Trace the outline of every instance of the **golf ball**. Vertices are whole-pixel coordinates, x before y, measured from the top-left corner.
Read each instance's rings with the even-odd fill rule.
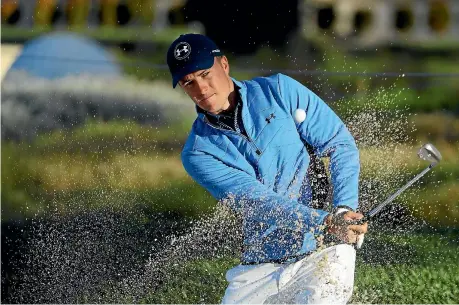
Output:
[[[294,113],[294,119],[296,123],[302,123],[306,118],[306,112],[302,109],[296,109]]]

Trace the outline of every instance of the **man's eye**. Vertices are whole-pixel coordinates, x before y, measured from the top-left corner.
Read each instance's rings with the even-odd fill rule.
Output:
[[[203,72],[202,76],[205,77],[209,74],[209,71],[208,71],[204,73]]]
[[[182,85],[185,87],[189,86],[191,83],[191,81],[187,81]]]

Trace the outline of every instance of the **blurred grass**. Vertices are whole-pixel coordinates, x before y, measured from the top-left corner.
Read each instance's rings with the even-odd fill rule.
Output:
[[[154,127],[146,125],[142,125],[128,120],[113,120],[106,122],[91,120],[87,121],[84,126],[79,127],[69,130],[58,130],[51,133],[39,135],[31,145],[23,143],[16,147],[20,150],[36,154],[49,155],[59,153],[97,155],[103,155],[108,156],[112,154],[120,152],[134,154],[141,150],[151,152],[163,153],[167,154],[172,153],[182,145],[186,139],[187,133],[190,128],[194,118],[186,119],[181,118],[175,124],[164,127]]]
[[[421,145],[398,144],[388,148],[372,147],[366,147],[360,150],[360,156],[362,167],[361,177],[364,179],[370,179],[383,181],[395,174],[410,177],[429,165],[429,163],[418,158],[417,153]],[[441,180],[445,181],[454,180],[456,181],[459,176],[459,160],[457,157],[459,153],[459,143],[454,144],[441,141],[433,141],[435,146],[441,152],[443,159],[430,173],[423,178],[424,181],[434,181]]]
[[[438,183],[435,187],[425,188],[413,194],[413,192],[406,200],[406,204],[413,215],[426,221],[430,224],[437,227],[444,227],[459,228],[459,182],[456,175],[456,180]]]
[[[421,92],[414,89],[406,89],[409,85],[394,85],[388,88],[380,88],[359,90],[355,96],[346,98],[339,102],[334,108],[339,113],[355,112],[369,106],[375,111],[386,111],[401,110],[406,113],[430,113],[443,111],[444,112],[459,113],[459,92],[457,86],[452,85],[450,86],[447,85],[425,89]]]
[[[158,128],[127,121],[88,121],[85,125],[69,130],[61,130],[39,136],[31,143],[3,142],[2,147],[2,219],[29,217],[51,210],[58,210],[64,214],[87,208],[94,209],[105,206],[150,205],[153,210],[164,211],[168,209],[186,215],[199,215],[209,210],[215,203],[208,193],[188,176],[182,166],[179,155],[192,122],[183,122],[176,125]],[[458,218],[459,186],[457,182],[459,175],[459,143],[454,144],[440,138],[434,142],[443,155],[443,161],[423,178],[419,185],[401,198],[417,217],[423,218],[436,225],[457,225]],[[384,184],[395,176],[401,181],[407,181],[427,165],[416,157],[417,145],[409,144],[396,144],[382,149],[378,147],[366,147],[361,149],[362,179]],[[445,135],[440,131],[431,135],[436,137]],[[394,190],[384,189],[388,194]]]
[[[459,143],[459,118],[451,114],[436,112],[438,113],[419,113],[415,114],[410,117],[410,125],[414,127],[414,130],[411,136],[416,139],[422,142],[431,141],[446,141],[452,143]]]
[[[183,122],[171,127],[157,128],[124,121],[113,121],[109,123],[91,121],[83,126],[70,130],[61,130],[39,136],[32,143],[24,142],[20,143],[2,142],[2,219],[12,219],[26,217],[35,217],[37,213],[52,209],[62,209],[61,214],[84,208],[94,208],[119,204],[125,207],[128,203],[135,205],[134,196],[139,204],[149,204],[159,211],[170,209],[185,214],[197,214],[205,212],[214,202],[186,173],[179,158],[180,151],[187,134],[184,129],[189,128],[189,123]],[[195,194],[197,202],[193,204],[184,202],[188,197],[190,201]],[[73,204],[73,208],[67,206],[66,202],[78,202],[80,206]]]

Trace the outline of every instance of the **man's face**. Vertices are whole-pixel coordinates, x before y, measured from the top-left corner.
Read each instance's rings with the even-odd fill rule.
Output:
[[[230,105],[228,98],[232,90],[232,81],[229,75],[229,66],[227,58],[224,55],[223,57],[214,59],[214,64],[211,68],[194,72],[185,76],[179,83],[182,88],[201,109],[213,114],[217,114],[227,109]]]

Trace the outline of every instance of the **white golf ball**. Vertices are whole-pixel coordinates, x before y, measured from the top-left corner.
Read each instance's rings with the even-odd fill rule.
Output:
[[[306,112],[302,109],[296,109],[294,113],[294,119],[296,123],[302,123],[306,118]]]

